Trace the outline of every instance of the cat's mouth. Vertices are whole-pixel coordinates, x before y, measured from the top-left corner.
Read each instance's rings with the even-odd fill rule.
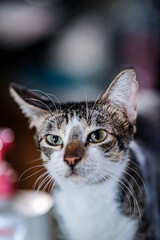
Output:
[[[80,176],[79,174],[72,172],[69,176],[69,177],[73,177]]]
[[[64,177],[66,177],[67,178],[72,177],[81,176],[79,174],[74,171],[72,171]]]
[[[71,182],[76,183],[76,184],[81,182],[83,178],[84,177],[74,171],[71,172],[65,177],[68,178]]]

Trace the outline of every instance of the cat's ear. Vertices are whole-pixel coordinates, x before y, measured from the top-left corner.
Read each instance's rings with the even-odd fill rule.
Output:
[[[41,116],[49,111],[49,106],[51,103],[50,99],[49,99],[34,92],[34,90],[30,90],[20,85],[13,83],[10,86],[10,93],[11,95],[14,99],[17,104],[18,104],[25,116],[29,118],[30,122],[30,127],[34,127],[33,126],[37,127]]]
[[[129,120],[131,123],[135,122],[137,114],[137,104],[138,88],[138,83],[136,80],[136,74],[134,70],[135,69],[127,69],[122,71],[115,77],[115,78],[112,82],[107,90],[100,100],[104,102],[105,100],[111,104],[117,106],[121,106],[125,111]]]

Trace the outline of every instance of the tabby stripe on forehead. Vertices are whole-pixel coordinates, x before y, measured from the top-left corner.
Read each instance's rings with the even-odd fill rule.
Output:
[[[65,118],[67,125],[69,121],[68,112],[65,112],[64,115],[64,120]]]
[[[46,131],[51,131],[53,128],[53,124],[56,124],[54,123],[51,124],[50,121],[47,126]]]

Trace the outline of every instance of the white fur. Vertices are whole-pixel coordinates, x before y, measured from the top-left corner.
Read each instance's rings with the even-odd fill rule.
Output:
[[[115,163],[105,157],[103,152],[99,149],[97,145],[92,145],[87,148],[86,157],[75,166],[75,170],[82,176],[81,180],[81,184],[91,184],[96,183],[104,179],[108,175],[113,177],[114,172],[114,178],[118,179],[120,174],[123,170],[125,165],[125,161],[123,161],[123,164],[120,162]],[[78,139],[85,143],[88,134],[96,129],[96,128],[92,126],[88,127],[85,121],[81,122],[77,120],[76,116],[74,116],[65,127],[65,132],[59,132],[57,131],[53,133],[62,137],[64,146],[61,150],[55,151],[52,153],[50,161],[45,165],[51,175],[58,183],[58,184],[62,185],[67,182],[68,183],[72,182],[73,178],[67,178],[71,172],[71,168],[64,162],[64,154],[66,145],[70,142],[70,134],[75,127],[79,129],[81,137],[82,138]],[[49,147],[44,139],[43,144]],[[109,137],[105,141],[107,142]],[[119,171],[116,170],[119,169]]]
[[[89,144],[86,148],[85,158],[80,161],[74,168],[75,172],[79,175],[75,175],[69,176],[72,172],[70,167],[64,162],[64,154],[66,145],[71,141],[74,130],[75,128],[78,133],[78,140],[85,144],[88,134],[97,129],[92,123],[90,127],[85,120],[78,120],[75,114],[68,124],[64,122],[60,129],[56,128],[51,131],[50,134],[61,136],[63,140],[63,149],[59,148],[53,152],[49,162],[45,163],[47,169],[50,175],[60,187],[61,191],[55,191],[55,207],[58,218],[61,219],[59,222],[61,228],[65,235],[68,235],[68,240],[133,240],[138,227],[137,221],[130,217],[126,217],[120,210],[117,199],[118,195],[118,183],[127,163],[127,157],[122,156],[123,160],[113,161],[114,159],[107,158],[101,149],[99,149],[98,144]],[[137,83],[135,79],[135,74],[134,70],[125,70],[119,74],[110,86],[108,91],[103,95],[102,100],[106,98],[114,104],[120,105],[125,109],[129,119],[131,122],[135,120],[136,116]],[[27,103],[18,95],[14,89],[11,89],[11,93],[15,100],[20,106],[25,115],[30,118],[31,126],[36,126],[37,128],[42,124],[39,118],[43,114],[47,112]],[[41,142],[44,146],[51,147],[43,139]],[[110,133],[104,142],[110,141],[111,136]]]
[[[130,240],[134,239],[135,234],[137,230],[137,222],[130,218],[123,215],[119,210],[117,201],[115,200],[116,194],[116,190],[115,181],[107,182],[96,185],[91,185],[80,187],[75,186],[75,187],[67,186],[60,191],[55,193],[56,210],[58,217],[61,217],[60,226],[65,235],[69,234],[68,235],[68,239],[73,240],[113,240]]]
[[[117,190],[118,182],[126,166],[127,159],[117,162],[113,162],[105,157],[100,149],[96,146],[92,145],[87,149],[86,158],[77,164],[75,168],[76,170],[81,176],[75,176],[69,177],[71,170],[69,166],[67,166],[63,159],[65,147],[70,140],[70,134],[75,127],[77,127],[81,133],[81,141],[85,141],[87,133],[94,130],[93,126],[89,128],[83,123],[77,120],[75,115],[67,124],[65,133],[63,136],[64,147],[60,151],[56,151],[52,154],[51,159],[46,166],[50,174],[55,180],[57,182],[61,189],[60,191],[55,191],[54,195],[56,214],[59,220],[60,227],[69,240],[126,240],[133,240],[137,229],[137,222],[130,217],[124,216],[119,209],[118,202],[116,199],[118,195]],[[107,181],[103,181],[107,175],[111,177]]]
[[[12,87],[10,89],[10,93],[13,98],[14,98],[15,102],[17,102],[24,115],[29,118],[30,123],[30,127],[31,129],[34,125],[37,129],[41,124],[42,118],[43,120],[42,113],[43,115],[47,112],[46,111],[34,106],[30,104],[29,104],[22,99]]]
[[[132,69],[127,69],[118,74],[113,82],[113,87],[111,82],[111,87],[109,88],[109,92],[108,96],[107,96],[111,103],[120,105],[123,107],[124,107],[130,121],[131,122],[135,120],[136,118],[137,97],[138,87],[138,83],[136,80],[136,74],[134,70]]]

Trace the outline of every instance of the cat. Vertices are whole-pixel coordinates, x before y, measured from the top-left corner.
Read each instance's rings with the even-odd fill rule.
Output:
[[[143,149],[133,140],[136,129],[137,107],[138,85],[135,70],[131,68],[122,71],[117,75],[110,85],[105,93],[95,102],[85,102],[61,104],[55,104],[50,95],[40,91],[30,90],[14,83],[10,86],[10,93],[30,122],[30,127],[35,127],[36,131],[35,139],[44,163],[50,177],[55,180],[54,197],[55,207],[54,205],[55,224],[59,230],[55,235],[55,239],[80,240],[155,240],[160,239],[158,207],[156,209],[156,200],[152,202],[152,198],[148,189],[149,184],[145,174],[147,162]],[[152,210],[156,210],[157,214],[152,214]]]

